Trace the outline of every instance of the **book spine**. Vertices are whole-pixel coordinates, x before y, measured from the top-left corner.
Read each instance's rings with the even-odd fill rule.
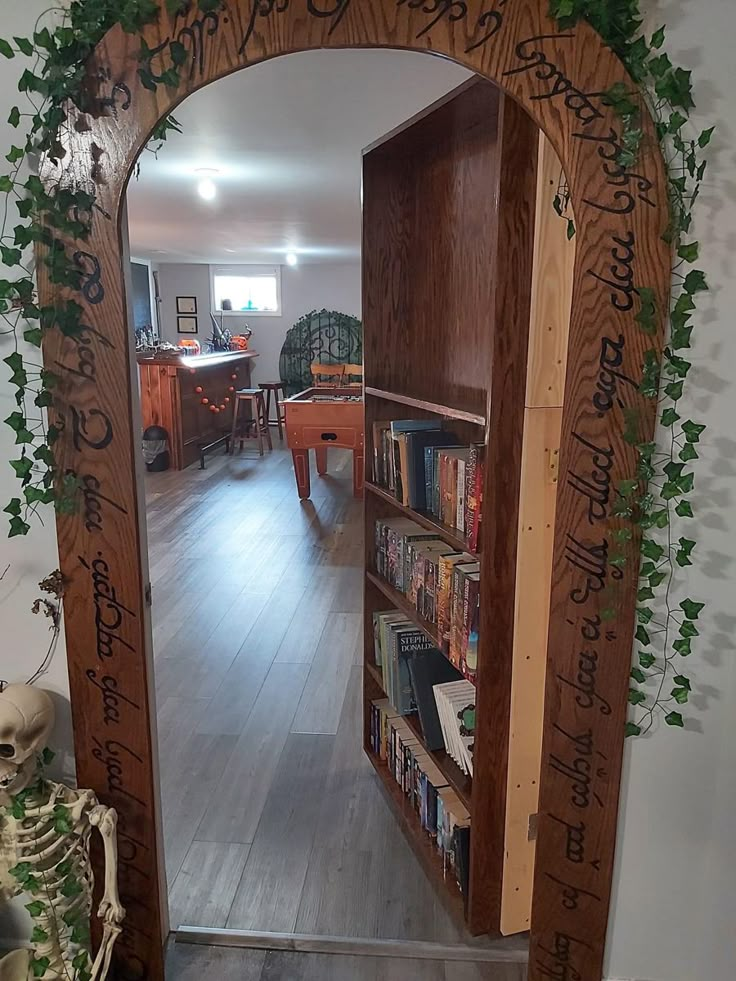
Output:
[[[465,479],[466,461],[462,459],[458,459],[457,464],[456,499],[455,526],[460,534],[464,534],[465,524]]]
[[[483,497],[483,491],[485,464],[482,447],[477,447],[477,457],[474,477],[473,504],[472,519],[467,529],[468,542],[469,548],[472,552],[477,552],[480,539],[480,529],[482,517]]]
[[[430,511],[432,510],[433,478],[434,470],[433,464],[434,460],[433,447],[429,446],[424,449],[425,497],[425,508]]]
[[[392,434],[391,446],[393,463],[394,481],[394,491],[397,501],[403,501],[403,494],[401,468],[400,447],[398,438]]]
[[[436,621],[436,602],[435,604],[436,590],[437,564],[430,556],[425,560],[424,581],[424,604],[422,613],[425,619],[432,623]]]
[[[441,451],[433,451],[433,468],[432,475],[433,483],[431,503],[431,509],[432,513],[435,517],[439,517],[440,509],[440,492]]]
[[[479,632],[480,596],[480,584],[477,579],[473,579],[470,584],[469,609],[469,630],[465,658],[465,675],[471,682],[475,683],[477,675],[478,665]]]
[[[473,516],[476,504],[475,493],[475,482],[478,464],[478,448],[477,444],[471,444],[469,456],[465,470],[465,488],[464,521],[463,527],[465,536],[469,539],[473,523]]]
[[[451,559],[445,556],[440,556],[438,563],[438,572],[436,609],[438,633],[440,648],[446,656],[449,652],[449,636],[451,581],[453,563]]]
[[[466,660],[471,618],[471,576],[464,576],[462,607],[462,621],[460,647],[460,656],[459,665],[463,675],[467,676],[467,669]]]
[[[464,586],[464,576],[458,569],[453,569],[452,582],[450,624],[449,659],[455,667],[460,668],[461,660],[462,601]]]
[[[412,603],[417,611],[420,613],[423,607],[424,583],[424,572],[425,560],[420,553],[415,556],[413,568]]]

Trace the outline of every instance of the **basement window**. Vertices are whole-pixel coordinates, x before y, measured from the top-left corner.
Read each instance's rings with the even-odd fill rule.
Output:
[[[213,312],[218,315],[250,316],[254,315],[275,316],[281,315],[281,287],[280,266],[211,266],[211,289]]]

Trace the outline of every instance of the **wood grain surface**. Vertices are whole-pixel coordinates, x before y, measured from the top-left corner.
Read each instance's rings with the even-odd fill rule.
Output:
[[[161,980],[166,916],[157,830],[160,824],[151,709],[150,644],[138,485],[138,423],[120,221],[127,181],[138,155],[157,122],[195,89],[246,65],[283,54],[327,47],[390,47],[427,51],[451,58],[498,84],[528,112],[553,144],[569,181],[578,231],[562,433],[536,867],[529,979],[552,977],[598,981],[601,976],[610,897],[635,599],[637,541],[629,545],[630,562],[618,581],[608,560],[614,526],[608,507],[592,508],[577,479],[603,467],[612,488],[635,469],[635,449],[623,440],[624,409],[639,410],[641,439],[652,435],[655,409],[639,395],[636,384],[645,349],[661,347],[661,334],[646,338],[635,323],[638,287],[653,287],[660,311],[665,308],[670,253],[660,237],[667,224],[666,182],[650,119],[644,113],[645,153],[633,173],[616,164],[622,125],[598,95],[619,81],[632,85],[620,63],[587,25],[560,32],[547,15],[547,0],[465,0],[461,3],[403,0],[225,0],[219,12],[202,16],[195,8],[173,20],[165,13],[144,32],[155,76],[171,67],[170,43],[179,38],[193,54],[178,89],[144,90],[138,75],[141,39],[115,28],[100,45],[88,69],[97,111],[84,114],[71,108],[67,154],[59,165],[43,164],[45,182],[94,188],[98,203],[89,240],[68,244],[83,273],[81,290],[73,297],[84,309],[85,345],[94,356],[80,377],[80,342],[51,334],[44,346],[45,363],[62,377],[50,418],[64,431],[56,447],[58,465],[79,475],[85,492],[79,512],[58,517],[60,564],[68,583],[65,614],[78,778],[120,811],[122,898],[129,911],[116,952],[118,978]],[[40,282],[41,304],[52,302],[50,284]],[[602,623],[603,606],[615,608],[615,619]]]

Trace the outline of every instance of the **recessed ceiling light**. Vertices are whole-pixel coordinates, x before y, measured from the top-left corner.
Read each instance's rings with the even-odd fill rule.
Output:
[[[285,258],[286,264],[292,267],[298,265],[298,259],[296,254],[291,252],[286,254]]]
[[[197,189],[199,194],[204,200],[209,201],[213,200],[217,194],[217,188],[212,178],[218,175],[219,171],[212,168],[199,168],[194,172],[201,177]]]

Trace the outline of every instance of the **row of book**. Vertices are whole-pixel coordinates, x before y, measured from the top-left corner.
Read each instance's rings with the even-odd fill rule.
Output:
[[[397,500],[405,506],[430,514],[438,521],[465,537],[470,551],[477,552],[479,541],[484,463],[483,445],[479,444],[466,445],[452,432],[442,429],[436,420],[396,420],[373,423],[374,481],[394,494]]]
[[[396,714],[406,716],[417,713],[425,746],[429,751],[445,750],[465,773],[472,777],[472,759],[475,723],[475,689],[432,643],[422,630],[397,610],[378,611],[373,614],[374,654],[376,666],[381,669],[384,690]]]
[[[375,530],[375,560],[377,573],[404,595],[422,619],[436,625],[440,649],[469,681],[475,681],[478,667],[478,640],[480,597],[480,564],[472,555],[456,550],[409,518],[377,519]]]
[[[463,895],[467,897],[469,876],[470,814],[406,721],[395,710],[388,699],[371,702],[371,720],[370,737],[372,752],[386,763],[390,773],[417,814],[422,827],[434,840],[441,856],[446,874],[453,874]]]

